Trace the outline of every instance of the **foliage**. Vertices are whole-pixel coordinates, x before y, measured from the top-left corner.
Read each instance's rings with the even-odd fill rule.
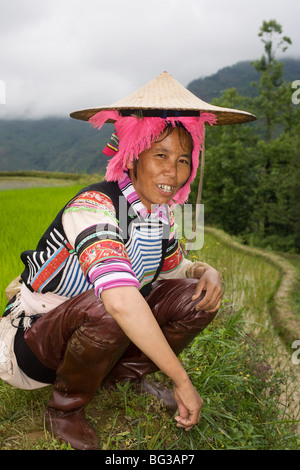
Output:
[[[249,110],[258,116],[258,121],[247,125],[211,129],[207,134],[206,169],[204,181],[202,202],[205,206],[205,223],[213,224],[227,232],[238,236],[247,243],[281,251],[300,252],[300,238],[299,234],[300,218],[299,202],[300,198],[299,128],[300,108],[292,103],[292,84],[286,81],[283,74],[283,63],[277,60],[275,54],[278,49],[284,51],[291,42],[289,38],[282,35],[282,27],[274,20],[263,23],[259,35],[262,39],[265,53],[260,60],[253,62],[254,69],[261,75],[256,85],[258,95],[252,98],[240,95],[235,88],[224,91],[222,98],[214,100],[215,105]],[[191,200],[196,201],[197,180],[193,186]]]
[[[262,38],[261,40],[264,45],[264,49],[265,53],[260,60],[253,62],[254,69],[262,74],[258,83],[257,83],[259,94],[254,100],[255,107],[258,109],[265,124],[265,138],[268,142],[272,140],[273,132],[275,124],[281,121],[283,108],[286,106],[285,97],[286,99],[286,90],[283,78],[283,64],[277,61],[275,57],[278,48],[283,52],[287,51],[288,46],[292,43],[290,38],[282,35],[282,26],[272,19],[268,22],[264,21],[260,29],[258,36]]]
[[[255,165],[257,158],[254,149],[257,139],[252,126],[217,126],[207,131],[206,146],[206,164],[203,191],[203,202],[205,206],[205,222],[210,224],[221,225],[224,230],[232,234],[237,234],[245,232],[249,224],[249,220],[252,210],[254,189],[256,182]],[[245,99],[238,94],[234,88],[224,92],[222,100],[215,103],[225,106],[230,106],[243,109]],[[192,199],[195,199],[198,180],[192,185]]]
[[[268,22],[264,21],[260,29],[258,36],[262,38],[262,42],[264,43],[264,47],[266,55],[261,57],[260,66],[259,70],[265,70],[271,62],[275,61],[275,51],[279,49],[283,52],[287,51],[288,45],[293,44],[290,38],[286,36],[282,36],[282,26],[275,20],[271,20]]]

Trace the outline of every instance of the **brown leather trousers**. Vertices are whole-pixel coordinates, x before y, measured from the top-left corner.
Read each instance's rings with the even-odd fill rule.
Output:
[[[116,322],[106,310],[101,300],[96,297],[92,289],[64,303],[37,320],[24,336],[26,343],[42,363],[51,369],[57,370],[63,361],[70,340],[74,348],[78,347],[77,353],[84,355],[84,349],[79,347],[79,339],[85,343],[95,346],[100,359],[105,362],[105,375],[101,374],[101,382],[110,371],[110,373],[106,380],[139,379],[144,375],[156,371],[156,367],[127,337]],[[203,311],[196,311],[195,307],[200,300],[191,300],[197,283],[197,279],[175,279],[155,282],[151,291],[146,300],[172,349],[178,355],[215,317],[216,313],[207,313]],[[81,363],[88,367],[83,356]]]
[[[48,419],[46,413],[46,426],[52,429],[54,434],[71,443],[74,448],[97,448],[95,437],[82,416],[83,407],[92,399],[100,385],[108,387],[114,385],[116,381],[140,383],[144,375],[157,371],[156,365],[131,342],[105,308],[101,300],[96,297],[93,289],[68,301],[41,317],[25,332],[24,339],[32,351],[45,366],[56,371],[56,380],[53,386],[52,395],[48,404]],[[200,299],[191,301],[198,280],[192,279],[175,279],[156,282],[146,300],[172,349],[178,355],[213,319],[216,313],[208,313],[194,309]]]

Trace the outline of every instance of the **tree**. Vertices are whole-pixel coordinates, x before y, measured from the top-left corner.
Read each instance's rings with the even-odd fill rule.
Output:
[[[292,42],[290,38],[282,35],[282,26],[273,19],[268,22],[264,21],[261,27],[258,35],[264,45],[265,54],[258,60],[252,63],[257,72],[261,73],[260,81],[255,85],[258,87],[259,95],[255,100],[255,105],[257,112],[265,125],[264,136],[266,141],[271,142],[275,125],[280,122],[281,117],[285,103],[284,97],[286,90],[283,77],[283,64],[277,61],[276,54],[278,51],[285,52]]]
[[[264,54],[259,61],[252,62],[255,69],[262,74],[257,86],[259,94],[253,101],[256,109],[255,113],[263,124],[261,135],[262,139],[258,143],[256,151],[260,162],[257,174],[257,182],[254,198],[254,209],[252,221],[253,227],[253,239],[258,243],[276,248],[289,250],[295,241],[294,235],[295,221],[295,214],[291,209],[290,205],[294,200],[295,181],[292,166],[295,161],[295,151],[293,143],[288,141],[285,133],[291,130],[296,121],[294,120],[295,112],[292,108],[290,84],[285,81],[283,75],[283,64],[276,59],[276,55],[279,51],[284,53],[292,42],[290,38],[282,35],[282,26],[274,20],[268,22],[264,21],[258,34],[264,45]]]
[[[243,234],[248,231],[249,223],[252,217],[254,189],[256,185],[256,157],[255,146],[257,139],[255,135],[253,125],[215,126],[206,133],[206,158],[202,200],[205,210],[205,223],[217,226],[229,233],[236,235]],[[215,105],[238,109],[247,109],[247,98],[241,97],[234,88],[225,91],[220,99],[212,101]],[[198,181],[192,185],[192,199],[195,204]]]
[[[283,64],[276,60],[276,54],[279,50],[284,52],[292,40],[282,35],[282,27],[273,20],[262,24],[259,34],[264,45],[264,54],[261,59],[252,64],[262,74],[257,87],[259,92],[257,97],[250,98],[239,95],[235,89],[225,90],[220,99],[212,101],[217,105],[231,108],[244,109],[254,113],[258,118],[258,122],[240,126],[215,126],[207,132],[206,161],[202,202],[205,206],[205,223],[214,225],[230,233],[238,236],[247,243],[283,251],[300,252],[300,154],[300,106],[293,105],[291,84],[285,81],[283,75]],[[195,203],[197,180],[192,187],[192,199]]]
[[[287,51],[288,45],[293,44],[290,38],[286,36],[282,36],[282,26],[274,20],[270,20],[269,22],[263,21],[263,24],[260,29],[258,36],[262,38],[262,41],[265,45],[265,49],[266,57],[262,55],[261,62],[261,69],[263,72],[263,67],[266,67],[272,63],[275,59],[275,53],[279,48],[283,52]]]

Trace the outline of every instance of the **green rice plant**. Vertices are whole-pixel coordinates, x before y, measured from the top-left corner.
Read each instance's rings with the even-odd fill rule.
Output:
[[[255,312],[256,321],[264,321],[264,315],[268,301],[274,295],[280,276],[278,269],[257,256],[251,256],[241,251],[234,250],[208,231],[205,234],[204,244],[201,250],[190,255],[191,259],[200,259],[216,268],[221,274],[223,281],[225,299],[230,299],[230,301],[235,307],[239,308],[243,307],[244,312]]]
[[[65,187],[31,188],[24,190],[18,190],[0,191],[1,222],[0,231],[0,262],[1,312],[3,312],[6,304],[5,289],[9,283],[23,271],[24,266],[20,258],[21,252],[28,249],[35,249],[40,238],[61,208],[78,192],[82,185],[74,185]]]

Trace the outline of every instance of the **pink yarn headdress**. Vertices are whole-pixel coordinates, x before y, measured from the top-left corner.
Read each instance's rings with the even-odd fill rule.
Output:
[[[202,149],[204,134],[204,127],[205,123],[212,125],[216,123],[216,116],[211,113],[203,113],[199,116],[181,116],[161,118],[160,117],[121,116],[118,111],[112,110],[102,110],[88,120],[95,128],[100,129],[108,119],[115,121],[114,125],[119,142],[118,150],[108,163],[105,179],[108,181],[116,181],[121,182],[124,178],[124,172],[127,171],[127,162],[139,158],[140,153],[151,147],[152,143],[161,135],[167,125],[172,125],[174,128],[179,121],[190,134],[193,142],[192,163],[192,168],[190,176],[188,180],[185,184],[174,196],[174,203],[182,204],[187,201],[190,191],[190,187],[195,178],[199,162],[199,156]]]

